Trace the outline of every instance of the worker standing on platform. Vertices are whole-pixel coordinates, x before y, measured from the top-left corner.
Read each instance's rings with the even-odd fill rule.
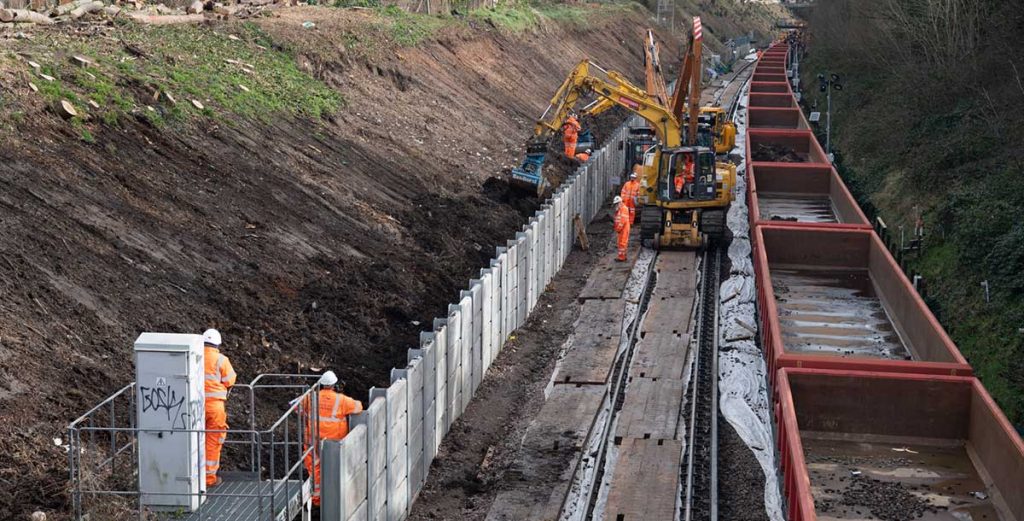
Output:
[[[326,371],[319,380],[320,390],[318,394],[318,440],[341,440],[348,434],[349,430],[347,415],[361,412],[363,408],[361,402],[345,395],[338,391],[344,386],[333,371]],[[305,457],[304,462],[307,470],[313,477],[313,505],[320,506],[320,464],[318,460],[314,466],[312,452]]]
[[[228,428],[225,404],[229,389],[235,384],[237,376],[228,358],[218,351],[222,341],[219,331],[215,329],[209,329],[203,332],[205,380],[205,430],[210,431],[226,431]],[[206,483],[208,487],[220,484],[221,480],[217,475],[220,464],[221,451],[226,437],[226,432],[205,432],[205,453]]]
[[[625,205],[621,196],[616,196],[613,201],[615,206],[614,225],[614,229],[617,234],[617,245],[618,253],[617,260],[623,262],[627,260],[628,241],[631,225],[629,209]]]
[[[564,152],[566,157],[571,158],[575,157],[578,138],[578,134],[582,127],[575,114],[570,114],[567,118],[563,126],[563,136]]]
[[[624,205],[628,208],[631,224],[636,222],[636,209],[639,203],[640,189],[640,184],[636,171],[629,174],[629,180],[623,184],[620,195]]]

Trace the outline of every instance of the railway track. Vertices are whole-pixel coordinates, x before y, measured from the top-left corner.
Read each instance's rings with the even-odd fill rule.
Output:
[[[563,510],[562,519],[632,521],[647,519],[677,519],[681,521],[718,520],[717,490],[718,387],[717,379],[718,298],[723,245],[711,244],[703,252],[661,251],[651,263],[650,280],[639,297],[637,319],[630,327],[628,344],[616,359],[610,382],[611,411],[593,446],[599,447],[593,475],[587,480],[591,485],[579,487],[583,497],[571,495],[566,504],[585,506]],[[719,103],[727,99],[726,110],[731,118],[737,109],[740,92],[754,70],[749,65],[739,70],[728,82],[704,92],[703,103]]]
[[[718,343],[718,291],[721,274],[721,248],[716,244],[711,244],[702,255],[695,340],[694,361],[688,396],[689,406],[686,421],[688,440],[682,471],[685,479],[685,487],[683,491],[681,519],[685,521],[718,521],[718,474],[717,470],[718,436],[718,370],[717,365]]]

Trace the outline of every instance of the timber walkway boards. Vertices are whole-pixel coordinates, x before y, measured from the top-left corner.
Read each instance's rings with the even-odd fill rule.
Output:
[[[604,520],[633,521],[659,519],[672,519],[678,506],[684,429],[680,426],[686,386],[684,378],[685,365],[689,352],[693,310],[696,293],[696,255],[692,252],[661,252],[655,262],[656,282],[647,313],[641,326],[641,338],[635,348],[622,408],[617,419],[614,442],[617,453],[604,512]]]
[[[592,271],[590,278],[578,297],[582,303],[571,344],[556,370],[545,403],[527,430],[511,471],[505,474],[507,488],[498,494],[485,519],[499,521],[536,521],[558,519],[570,490],[577,469],[588,456],[584,450],[592,429],[610,400],[609,376],[620,348],[625,304],[623,293],[640,249],[636,239],[629,253],[630,262],[615,262],[615,247],[609,248],[608,252]],[[614,242],[614,234],[599,239]]]

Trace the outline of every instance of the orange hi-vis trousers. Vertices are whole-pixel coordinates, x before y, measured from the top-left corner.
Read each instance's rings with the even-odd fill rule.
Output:
[[[577,147],[578,137],[574,135],[571,139],[567,138],[563,139],[564,147],[564,152],[566,156],[570,158],[574,158],[576,154],[576,149]]]
[[[614,228],[617,234],[617,238],[618,260],[623,261],[627,259],[628,242],[631,225],[631,217],[628,207],[624,204],[620,204],[618,209],[614,218]]]
[[[226,432],[206,432],[205,437],[205,454],[206,482],[207,486],[212,486],[216,481],[219,468],[222,448],[226,437]],[[210,430],[227,430],[228,428],[225,404],[224,400],[207,399],[205,403],[205,429]]]

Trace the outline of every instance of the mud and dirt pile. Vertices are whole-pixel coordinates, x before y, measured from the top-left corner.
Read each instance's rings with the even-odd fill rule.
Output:
[[[752,151],[752,160],[756,161],[777,162],[788,162],[792,163],[803,162],[807,162],[807,159],[796,152],[791,148],[783,145],[765,144],[758,144]]]
[[[565,75],[584,56],[641,80],[640,46],[631,44],[646,20],[631,10],[589,21],[513,34],[465,24],[433,33],[408,47],[382,36],[367,12],[308,7],[287,9],[259,22],[260,39],[248,38],[251,26],[218,25],[187,29],[259,52],[287,50],[305,72],[344,98],[343,106],[320,119],[271,113],[240,115],[217,105],[224,92],[190,93],[208,105],[201,114],[175,121],[156,122],[152,114],[172,107],[145,82],[111,75],[109,84],[133,95],[117,101],[133,108],[116,123],[95,118],[69,123],[52,114],[29,82],[40,83],[24,60],[38,63],[58,80],[39,90],[66,96],[58,65],[88,41],[73,27],[49,38],[40,28],[33,39],[10,40],[14,54],[0,61],[0,118],[0,293],[0,503],[0,519],[20,519],[33,510],[67,512],[66,452],[54,443],[70,420],[133,378],[131,344],[142,331],[195,332],[218,326],[242,382],[266,371],[294,373],[333,367],[348,384],[349,393],[362,399],[370,386],[387,386],[389,368],[405,364],[405,352],[492,255],[494,246],[511,237],[537,205],[488,180],[519,161],[533,122]],[[190,54],[167,52],[139,38],[140,51],[124,63],[188,61]],[[88,40],[89,45],[111,45],[98,54],[121,52],[116,26],[107,37]]]

